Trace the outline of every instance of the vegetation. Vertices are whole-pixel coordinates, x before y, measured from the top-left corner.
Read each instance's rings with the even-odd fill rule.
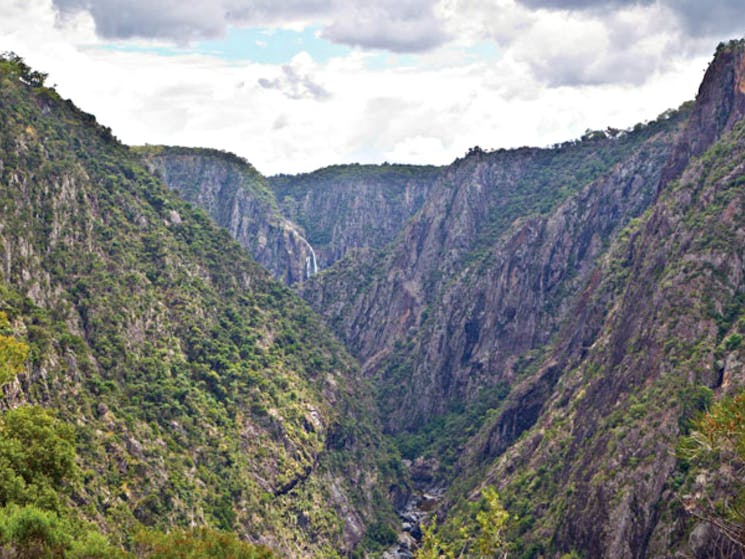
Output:
[[[149,164],[153,166],[157,173],[171,175],[170,186],[174,187],[184,199],[196,204],[200,193],[200,185],[205,179],[204,174],[207,170],[204,161],[217,161],[221,163],[225,175],[223,184],[217,204],[223,206],[229,205],[239,191],[245,191],[254,199],[265,205],[264,211],[268,214],[279,209],[274,196],[265,179],[247,160],[234,154],[214,149],[202,148],[190,148],[174,146],[155,146],[148,145],[131,147],[131,152],[141,157]],[[225,216],[213,215],[216,221],[221,222]]]
[[[251,545],[241,541],[233,533],[219,532],[205,528],[175,530],[167,534],[151,531],[143,531],[137,536],[135,546],[137,558],[158,559],[270,559],[275,556],[267,549],[263,547]]]
[[[476,559],[502,559],[507,557],[510,546],[505,539],[505,531],[511,519],[501,504],[498,493],[494,487],[488,486],[481,492],[481,501],[474,506],[469,507],[469,515],[458,519],[463,522],[456,535],[441,536],[437,528],[437,516],[433,517],[428,525],[422,526],[422,542],[415,555],[415,559],[439,559],[443,557],[449,559],[471,558]]]
[[[682,439],[678,447],[678,454],[687,469],[692,464],[696,466],[695,473],[707,472],[707,477],[712,478],[722,471],[726,472],[727,490],[722,497],[716,493],[710,493],[710,488],[705,488],[699,501],[690,504],[693,514],[717,527],[729,540],[741,550],[745,552],[745,391],[736,395],[726,397],[712,406],[710,410],[695,419],[693,432]]]
[[[549,214],[562,202],[596,179],[605,175],[618,163],[660,132],[673,129],[686,121],[693,106],[687,102],[675,111],[667,111],[651,122],[638,125],[627,131],[588,131],[581,139],[554,145],[550,149],[524,148],[517,150],[499,150],[492,152],[472,151],[462,160],[461,166],[472,166],[484,161],[497,165],[488,171],[483,180],[496,186],[495,193],[479,236],[465,260],[469,262],[484,259],[496,241],[515,220]],[[507,168],[514,163],[515,155],[519,156],[519,175],[502,177],[501,162]]]
[[[467,381],[489,376],[490,388],[467,387],[470,404],[453,403],[433,422],[419,416],[389,450],[376,422],[370,388],[347,353],[291,291],[275,283],[199,210],[178,199],[142,166],[142,157],[157,157],[165,148],[127,149],[109,131],[56,94],[14,54],[0,59],[0,237],[0,382],[7,390],[0,421],[0,557],[271,558],[273,550],[296,557],[367,556],[394,542],[396,519],[387,497],[400,491],[403,474],[399,457],[437,456],[451,485],[447,522],[424,525],[418,559],[469,557],[603,556],[617,544],[636,557],[646,554],[655,522],[668,522],[669,538],[687,538],[686,511],[711,522],[737,546],[744,548],[745,395],[713,401],[717,392],[739,388],[745,331],[745,292],[741,282],[745,127],[740,124],[692,163],[684,178],[660,193],[656,208],[630,224],[620,238],[587,240],[611,245],[591,282],[546,296],[545,305],[575,296],[582,324],[546,325],[546,337],[557,334],[556,343],[507,356],[504,378],[520,384],[518,391],[496,381],[500,364],[481,362]],[[277,177],[271,181],[284,206],[300,213],[313,242],[331,243],[334,227],[299,208],[315,188],[339,188],[346,178],[383,182],[384,201],[396,205],[407,184],[428,179],[456,194],[465,175],[494,187],[474,204],[474,225],[451,252],[445,247],[410,298],[423,298],[419,325],[406,332],[380,370],[387,387],[377,394],[383,414],[421,365],[421,340],[452,335],[434,326],[449,293],[468,289],[497,258],[494,248],[522,220],[547,215],[659,133],[677,128],[690,110],[688,106],[634,130],[594,132],[550,150],[524,149],[507,154],[474,148],[447,172],[403,166],[346,166],[318,171],[313,188],[302,178]],[[364,289],[375,289],[372,273],[388,282],[385,255],[365,261]],[[275,200],[254,169],[246,167],[268,201]],[[668,451],[681,434],[678,471]],[[683,494],[680,509],[665,508],[664,498]],[[466,346],[479,341],[478,325],[465,332]],[[206,152],[232,165],[248,165],[228,155]],[[466,369],[471,349],[451,357]],[[499,489],[483,487],[484,480],[499,480]],[[358,268],[342,272],[360,282]]]
[[[307,238],[319,253],[326,250],[332,253],[341,251],[347,244],[357,248],[364,247],[381,248],[394,239],[403,224],[424,202],[424,192],[428,191],[442,173],[441,167],[391,164],[375,165],[350,164],[330,166],[310,173],[297,175],[279,175],[268,178],[268,183],[275,195],[285,216],[303,228]]]
[[[5,52],[0,55],[0,72],[4,73],[12,78],[16,78],[23,83],[32,87],[38,88],[43,86],[48,74],[37,71],[28,66],[20,56],[13,52]]]
[[[10,332],[10,325],[6,313],[0,311],[0,343],[0,386],[14,379],[16,375],[23,370],[23,365],[29,353],[29,348],[27,344],[17,340],[12,336],[5,334]]]
[[[108,130],[52,91],[19,78],[25,71],[18,60],[6,57],[0,64],[0,244],[4,264],[0,293],[0,354],[6,358],[0,369],[3,383],[17,378],[18,399],[45,407],[19,407],[2,420],[7,433],[0,454],[7,503],[41,508],[43,524],[65,528],[66,522],[91,521],[105,530],[112,545],[134,552],[133,539],[142,525],[161,532],[194,525],[238,533],[242,539],[261,539],[291,555],[333,557],[334,550],[347,549],[345,515],[352,511],[371,524],[391,525],[396,517],[377,487],[352,483],[362,475],[395,481],[396,470],[377,470],[390,459],[371,413],[368,391],[349,355],[293,293],[275,282],[200,211],[179,199],[143,167],[139,155],[118,143]],[[73,543],[52,538],[50,546],[72,553]],[[175,537],[193,537],[197,549],[205,535],[174,532]],[[43,464],[43,476],[28,468],[27,463]],[[71,458],[70,447],[77,447],[77,458]]]

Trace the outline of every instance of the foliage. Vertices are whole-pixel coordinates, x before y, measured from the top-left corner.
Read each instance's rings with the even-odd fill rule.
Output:
[[[428,525],[422,525],[422,539],[421,544],[415,555],[415,559],[457,559],[464,558],[483,559],[506,558],[511,544],[505,539],[505,531],[511,520],[510,514],[504,509],[496,489],[492,486],[486,486],[481,493],[481,500],[463,517],[448,522],[452,525],[461,524],[460,528],[454,532],[438,530],[436,514]]]
[[[460,402],[445,413],[432,419],[412,432],[404,432],[396,434],[393,439],[402,456],[408,459],[413,460],[420,456],[436,457],[440,463],[441,472],[446,473],[452,468],[460,455],[460,451],[467,439],[475,434],[488,415],[494,411],[509,393],[506,383],[500,382],[493,386],[482,389],[476,398],[468,405]],[[386,377],[386,386],[396,387],[396,383]],[[390,401],[390,399],[383,397],[381,401]]]
[[[328,480],[366,522],[392,524],[393,511],[377,488],[354,486],[355,475],[377,476],[378,461],[388,461],[377,425],[369,416],[372,402],[352,358],[290,290],[278,284],[202,212],[177,197],[143,166],[140,156],[122,145],[92,117],[43,87],[32,87],[17,78],[14,63],[0,63],[0,217],[3,224],[2,252],[5,259],[0,286],[0,305],[9,322],[0,326],[0,348],[12,348],[3,381],[17,372],[22,352],[29,357],[27,374],[19,376],[20,396],[56,412],[34,408],[15,410],[3,422],[0,461],[3,500],[38,506],[62,515],[65,506],[105,527],[113,544],[126,545],[140,523],[159,530],[198,523],[272,539],[278,545],[323,557],[331,547],[344,547],[344,518],[332,498]],[[326,451],[332,437],[347,442],[343,452]],[[70,469],[70,448],[79,447],[78,467]],[[297,519],[303,514],[311,520],[300,527]],[[44,472],[25,466],[35,462]],[[37,442],[24,449],[29,436]],[[35,305],[24,293],[34,293]],[[11,336],[21,331],[22,342]]]
[[[678,455],[684,460],[704,469],[730,471],[730,495],[717,502],[697,503],[694,512],[720,529],[732,542],[745,552],[745,391],[734,396],[726,397],[712,406],[708,412],[700,416],[694,423],[695,430],[689,435],[682,438],[678,446]]]
[[[434,514],[429,523],[421,526],[422,533],[422,537],[420,545],[414,555],[415,559],[438,559],[442,557],[451,558],[452,554],[447,546],[440,538],[437,532],[437,516]]]
[[[42,87],[48,75],[48,74],[37,71],[28,66],[20,56],[13,52],[5,52],[0,55],[0,74],[8,74],[17,78],[24,84],[34,87]]]
[[[697,430],[707,439],[710,448],[745,462],[745,393],[741,393],[735,396],[728,397],[715,404],[709,413],[705,414],[696,424]]]
[[[681,409],[678,421],[678,425],[681,433],[686,434],[690,431],[693,421],[710,406],[713,400],[713,392],[709,387],[697,385],[699,386],[687,386],[679,392],[680,407]]]
[[[409,217],[421,207],[425,198],[423,194],[436,182],[442,173],[440,167],[395,164],[371,165],[350,164],[330,166],[310,173],[295,175],[279,175],[268,178],[268,183],[286,216],[302,227],[308,239],[318,252],[325,250],[336,253],[346,250],[348,246],[380,248],[392,240]]]
[[[162,533],[154,531],[141,531],[135,539],[135,554],[137,558],[157,559],[270,559],[275,556],[265,547],[257,546],[241,541],[234,533],[216,531],[206,528],[196,528],[187,530],[174,530],[168,533]]]
[[[232,153],[208,148],[190,148],[174,146],[146,146],[131,147],[130,151],[140,157],[158,173],[162,176],[169,187],[177,191],[185,200],[199,205],[203,196],[202,189],[204,184],[216,179],[220,180],[219,196],[212,200],[204,207],[218,224],[227,227],[226,223],[232,208],[242,194],[248,194],[250,198],[262,204],[261,212],[266,214],[267,219],[276,218],[277,203],[264,177],[247,160]]]
[[[110,544],[105,537],[90,526],[52,512],[29,505],[25,506],[10,505],[0,509],[0,554],[4,557],[15,557],[22,559],[126,559],[130,555]]]
[[[683,106],[678,110],[661,115],[657,120],[637,126],[621,134],[611,134],[604,131],[588,132],[582,139],[555,145],[549,149],[523,148],[516,150],[498,150],[488,153],[478,151],[478,157],[467,156],[460,165],[464,170],[487,161],[491,164],[480,179],[491,185],[495,195],[490,199],[485,221],[465,258],[466,262],[480,261],[487,257],[496,241],[515,220],[540,215],[547,215],[566,199],[593,181],[606,174],[617,164],[657,134],[674,129],[686,120],[690,112],[691,106]],[[515,160],[521,163],[515,169]]]
[[[0,311],[0,343],[0,385],[7,383],[23,370],[23,366],[29,353],[29,349],[28,345],[12,337],[4,334],[9,330],[10,326],[6,312]]]
[[[74,461],[75,451],[73,430],[47,410],[38,406],[24,406],[5,412],[0,420],[0,505],[6,505],[10,503],[27,504],[36,504],[49,509],[59,509],[58,492],[62,483],[74,475],[76,471]]]
[[[494,487],[488,486],[482,491],[482,497],[484,501],[483,508],[477,513],[476,518],[479,528],[479,533],[476,539],[476,548],[480,556],[486,558],[493,557],[497,557],[503,554],[506,555],[504,551],[506,544],[503,532],[510,517],[501,504],[498,493]]]

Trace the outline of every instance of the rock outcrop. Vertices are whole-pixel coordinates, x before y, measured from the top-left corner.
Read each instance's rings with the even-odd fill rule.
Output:
[[[385,165],[343,165],[328,167],[308,174],[275,176],[268,179],[269,186],[275,194],[283,213],[288,219],[302,227],[316,250],[320,266],[325,269],[354,249],[379,249],[393,241],[408,219],[422,207],[441,171],[437,166]]]
[[[302,286],[301,291],[361,360],[365,372],[379,382],[388,430],[411,429],[450,409],[457,402],[473,402],[483,390],[503,381],[513,382],[517,356],[547,344],[569,309],[566,301],[585,283],[596,259],[604,251],[610,238],[652,202],[662,167],[684,118],[681,113],[625,136],[584,141],[547,150],[527,149],[486,153],[477,150],[444,171],[421,210],[407,224],[394,243],[383,252],[359,254]]]
[[[700,90],[692,116],[664,168],[669,175],[651,208],[617,237],[572,301],[565,323],[535,370],[518,381],[496,415],[469,444],[460,464],[461,474],[477,484],[494,483],[516,515],[530,515],[530,528],[523,534],[520,544],[552,558],[572,551],[588,557],[638,558],[645,557],[742,557],[744,552],[713,525],[701,520],[706,507],[735,490],[726,484],[728,467],[693,477],[675,456],[675,446],[707,393],[719,397],[745,388],[741,348],[728,340],[739,339],[745,308],[742,253],[745,248],[745,225],[741,210],[745,202],[745,132],[741,118],[738,81],[745,45],[736,41],[720,48]],[[682,152],[690,158],[675,175]],[[728,115],[718,121],[703,115]]]
[[[319,271],[319,263],[314,249],[298,228],[291,222],[282,216],[264,178],[246,161],[231,154],[214,150],[173,147],[148,146],[135,149],[143,156],[149,168],[184,199],[207,211],[217,224],[225,228],[261,264],[271,272],[274,277],[288,284],[303,281]]]
[[[734,43],[722,44],[718,48],[713,62],[709,65],[697,95],[695,106],[685,130],[672,155],[664,168],[660,187],[664,188],[667,183],[679,176],[692,157],[699,156],[745,116],[745,53],[741,47],[734,48]]]
[[[707,393],[719,397],[745,387],[741,340],[745,322],[745,286],[742,257],[745,246],[745,224],[741,218],[745,204],[744,45],[741,41],[719,47],[695,103],[618,137],[591,137],[585,142],[544,151],[527,149],[496,153],[474,151],[445,170],[422,207],[388,248],[354,255],[301,286],[301,292],[362,361],[364,372],[377,382],[380,408],[388,431],[397,435],[404,452],[433,454],[454,445],[455,464],[440,455],[443,469],[432,476],[452,483],[439,512],[458,526],[469,517],[462,507],[465,492],[474,500],[483,485],[496,484],[508,510],[520,518],[514,545],[523,556],[633,558],[683,556],[742,556],[716,527],[697,520],[697,502],[726,495],[725,470],[708,472],[709,479],[721,479],[702,489],[703,478],[690,479],[675,457],[676,444]]]

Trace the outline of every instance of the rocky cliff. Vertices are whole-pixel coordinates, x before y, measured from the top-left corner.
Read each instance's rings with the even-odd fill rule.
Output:
[[[300,175],[279,175],[268,179],[269,186],[275,194],[284,215],[303,229],[316,250],[320,267],[325,269],[354,249],[382,248],[394,239],[408,219],[423,205],[441,169],[429,166],[399,165],[339,165]]]
[[[231,154],[214,150],[152,146],[135,148],[144,159],[148,167],[184,199],[207,211],[217,224],[227,229],[231,234],[255,259],[272,273],[274,277],[288,284],[304,280],[317,272],[319,264],[314,249],[295,225],[282,216],[272,193],[267,186],[266,180],[246,161]]]
[[[692,157],[700,155],[745,116],[745,54],[741,49],[733,48],[731,44],[720,44],[714,59],[708,68],[699,90],[695,107],[683,136],[677,144],[671,157],[664,168],[661,184],[662,189],[669,181],[678,177]]]
[[[295,557],[376,553],[393,538],[391,501],[416,516],[402,470],[406,463],[418,488],[435,489],[425,505],[446,521],[434,534],[469,551],[467,536],[481,532],[487,485],[496,487],[509,514],[504,521],[510,556],[525,558],[743,557],[742,547],[701,516],[702,506],[720,507],[734,492],[732,463],[699,471],[675,454],[679,440],[708,402],[745,388],[745,219],[745,41],[720,45],[695,101],[634,129],[597,131],[551,148],[486,151],[476,148],[444,169],[398,166],[339,166],[296,177],[261,178],[246,162],[219,152],[174,148],[127,149],[90,118],[39,85],[18,79],[13,64],[0,63],[0,274],[0,342],[11,334],[31,347],[27,369],[3,389],[2,409],[38,402],[56,411],[80,440],[81,479],[64,489],[65,504],[125,541],[137,527],[206,524],[232,530]],[[287,282],[294,282],[317,316],[286,288],[274,282],[198,209],[180,200],[142,165],[142,158],[179,193],[204,208]],[[347,345],[346,351],[320,323],[319,314]],[[381,425],[405,459],[389,451]]]
[[[498,486],[508,510],[520,518],[511,535],[518,557],[578,555],[592,557],[742,556],[719,530],[695,517],[696,501],[716,498],[723,485],[690,478],[675,456],[676,444],[712,389],[716,397],[745,387],[740,344],[743,308],[741,208],[745,181],[742,74],[745,44],[735,42],[720,46],[694,103],[621,135],[591,134],[582,141],[545,150],[526,149],[492,153],[476,150],[444,170],[421,209],[386,249],[354,256],[301,286],[302,294],[346,342],[378,385],[379,404],[387,431],[394,434],[404,455],[430,461],[429,479],[451,485],[440,514],[451,515],[451,532],[474,515],[464,504],[489,483]]]
[[[643,212],[653,198],[662,167],[684,118],[685,110],[618,138],[603,134],[549,150],[527,149],[489,153],[476,150],[444,171],[421,210],[406,225],[394,244],[380,254],[367,254],[333,268],[302,287],[303,296],[322,314],[361,360],[366,373],[379,381],[388,430],[412,429],[462,403],[476,401],[481,393],[501,382],[511,383],[518,371],[512,366],[519,355],[547,343],[568,311],[567,300],[583,283],[610,239],[629,220]]]
[[[739,74],[745,43],[736,42],[720,47],[702,85],[692,115],[663,168],[662,187],[653,205],[616,237],[569,303],[569,311],[556,338],[529,370],[513,384],[510,394],[469,443],[456,469],[461,473],[450,505],[461,498],[464,486],[497,485],[508,509],[522,519],[513,534],[517,550],[525,556],[559,557],[568,552],[589,557],[637,558],[648,557],[743,557],[743,548],[702,518],[701,508],[731,497],[736,488],[723,482],[730,476],[727,464],[704,474],[693,474],[674,452],[694,413],[704,408],[708,397],[741,391],[745,384],[742,351],[739,343],[745,310],[742,258],[745,234],[740,210],[745,200],[745,127],[730,108],[740,104],[738,80],[720,78]],[[713,133],[707,114],[727,115]],[[678,176],[671,174],[683,152],[690,157]],[[711,91],[720,92],[713,101]]]
[[[215,222],[226,229],[252,256],[278,279],[288,284],[304,281],[355,249],[381,248],[394,239],[409,217],[421,207],[440,170],[435,167],[400,165],[339,165],[300,175],[280,175],[266,179],[244,160],[231,154],[215,150],[157,146],[133,147],[152,171],[183,198],[208,212]]]

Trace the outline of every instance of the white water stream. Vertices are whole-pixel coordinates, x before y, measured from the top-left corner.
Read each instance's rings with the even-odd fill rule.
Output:
[[[318,273],[318,269],[315,251],[308,241],[305,239],[303,239],[309,250],[311,255],[306,256],[306,261],[305,266],[306,270],[305,279],[307,279],[314,275]]]

